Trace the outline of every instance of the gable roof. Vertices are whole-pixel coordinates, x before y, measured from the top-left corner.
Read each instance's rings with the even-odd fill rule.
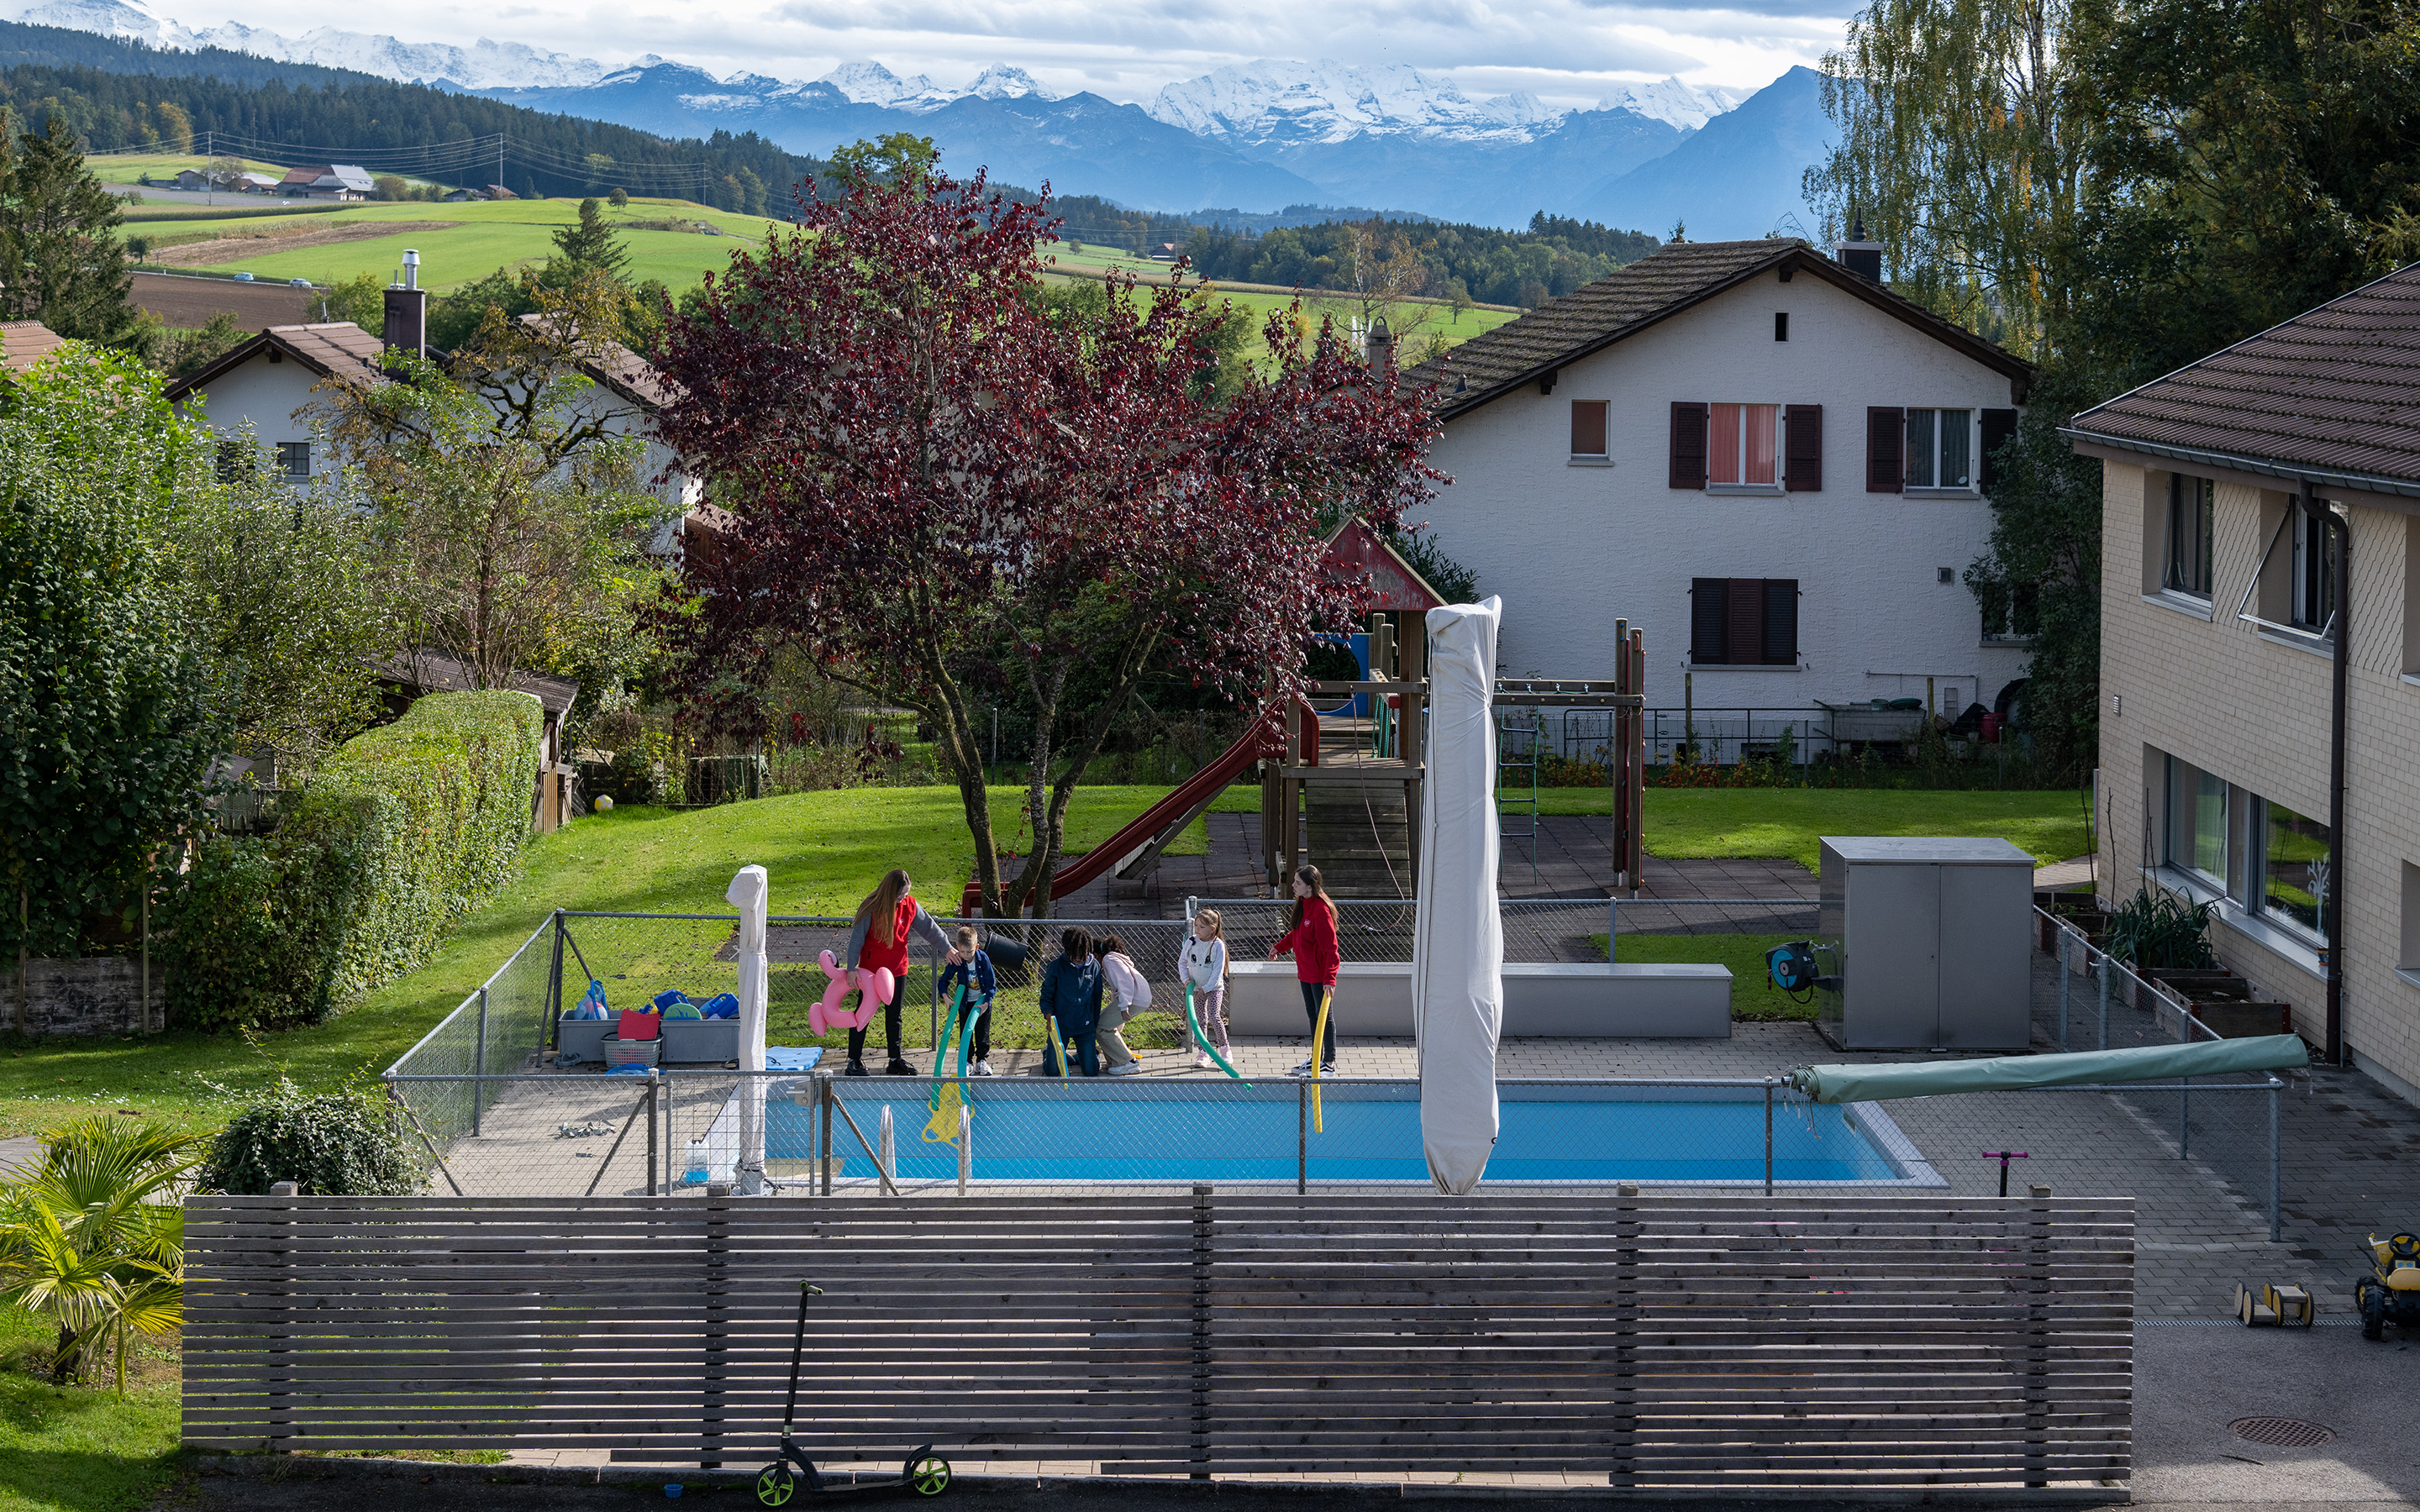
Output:
[[[2420,264],[2414,264],[2073,417],[2061,433],[2070,439],[2317,483],[2420,497]]]
[[[63,346],[67,341],[36,320],[0,322],[0,367],[9,371],[23,371]]]
[[[1673,243],[1573,293],[1554,300],[1408,371],[1405,381],[1432,386],[1431,404],[1441,419],[1450,420],[1759,276],[1783,269],[1826,280],[1892,317],[2023,383],[2034,372],[2031,363],[1843,267],[1795,238],[1743,241]]]
[[[581,368],[587,376],[630,402],[652,413],[660,411],[677,397],[677,390],[644,358],[619,342],[609,341],[584,353]],[[551,318],[540,312],[520,316],[520,322],[535,330]]]
[[[1403,556],[1357,514],[1342,521],[1323,542],[1323,565],[1351,577],[1365,579],[1373,594],[1366,608],[1374,610],[1402,610],[1421,611],[1445,606],[1446,600]]]
[[[164,394],[169,404],[177,403],[263,352],[272,349],[321,378],[343,377],[386,382],[381,369],[384,348],[382,340],[349,321],[271,327],[232,349],[199,371],[171,386]]]

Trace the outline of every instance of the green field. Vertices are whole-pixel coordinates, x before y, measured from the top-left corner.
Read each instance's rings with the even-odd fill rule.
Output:
[[[578,220],[578,201],[551,199],[447,205],[425,202],[371,203],[314,216],[274,219],[272,224],[318,229],[396,223],[446,222],[449,226],[280,250],[276,238],[264,239],[257,252],[226,248],[204,264],[194,263],[188,249],[214,233],[246,237],[262,231],[262,218],[243,215],[194,219],[182,214],[132,222],[131,234],[178,239],[146,260],[251,273],[260,280],[280,282],[300,276],[325,285],[368,273],[390,278],[407,247],[422,253],[422,285],[442,293],[486,276],[500,267],[535,266],[554,254],[552,232]],[[721,271],[735,247],[758,243],[781,222],[699,208],[685,201],[633,200],[628,209],[606,209],[608,220],[622,225],[633,280],[658,278],[675,290],[689,287],[708,271]],[[669,219],[709,223],[725,235],[631,228],[631,222]]]

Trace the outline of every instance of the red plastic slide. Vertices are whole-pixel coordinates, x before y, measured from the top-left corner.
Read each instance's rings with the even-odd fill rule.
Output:
[[[1280,754],[1280,736],[1263,720],[1256,720],[1233,745],[1109,839],[1086,854],[1063,862],[1051,880],[1052,898],[1067,896],[1116,866],[1151,859],[1196,819],[1202,815],[1224,789],[1256,761]],[[970,879],[961,900],[961,917],[974,917],[981,908],[979,884]]]

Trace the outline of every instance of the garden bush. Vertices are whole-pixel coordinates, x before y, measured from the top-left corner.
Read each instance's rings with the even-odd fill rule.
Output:
[[[266,1196],[274,1181],[294,1180],[303,1194],[318,1196],[373,1196],[405,1194],[417,1189],[423,1177],[415,1154],[404,1145],[392,1112],[371,1097],[348,1091],[310,1095],[282,1076],[268,1096],[242,1108],[216,1136],[198,1174],[205,1186],[226,1194]]]
[[[198,846],[176,908],[169,1007],[178,1024],[194,1027],[287,1027],[318,1021],[360,995],[427,961],[453,922],[480,905],[509,874],[528,826],[543,714],[534,697],[514,692],[458,692],[424,696],[398,721],[358,735],[323,763],[313,784],[287,807],[277,830],[264,838],[214,837]]]

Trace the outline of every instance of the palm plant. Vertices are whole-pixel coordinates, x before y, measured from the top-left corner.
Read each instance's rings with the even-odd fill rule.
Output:
[[[117,1392],[124,1394],[128,1343],[133,1334],[169,1335],[182,1326],[182,1212],[178,1189],[191,1178],[205,1141],[149,1124],[129,1125],[105,1117],[87,1119],[44,1137],[39,1163],[26,1178],[0,1189],[0,1303],[43,1315],[57,1330],[50,1373],[56,1383],[87,1380],[104,1350],[115,1350]]]

